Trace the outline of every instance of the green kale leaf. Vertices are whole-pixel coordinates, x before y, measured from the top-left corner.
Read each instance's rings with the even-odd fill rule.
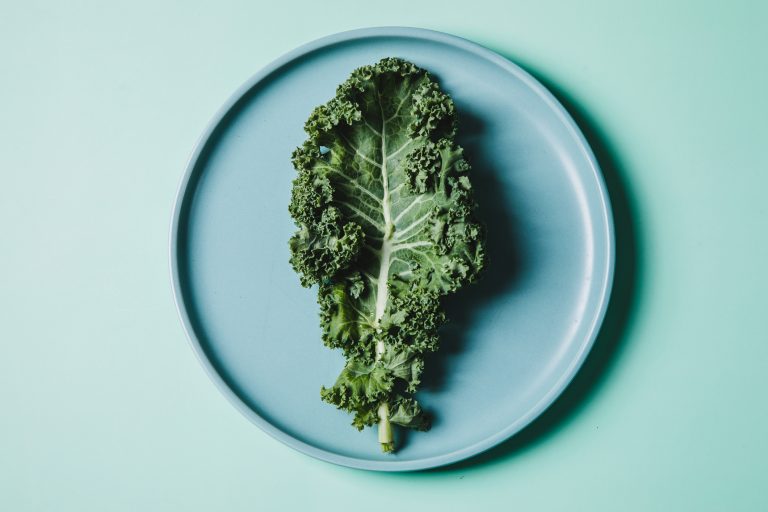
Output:
[[[454,104],[428,72],[402,59],[386,58],[375,64],[356,69],[338,88],[334,98],[312,111],[304,127],[309,138],[293,152],[292,161],[298,175],[294,180],[289,211],[299,230],[290,238],[291,263],[305,287],[317,285],[323,341],[328,347],[341,349],[348,360],[332,388],[321,388],[322,399],[354,415],[353,425],[359,429],[378,423],[380,445],[385,452],[394,450],[392,424],[423,430],[429,429],[429,420],[414,397],[418,388],[426,354],[439,348],[438,330],[446,321],[440,298],[477,279],[485,265],[484,228],[476,218],[468,165],[454,139],[457,125]]]

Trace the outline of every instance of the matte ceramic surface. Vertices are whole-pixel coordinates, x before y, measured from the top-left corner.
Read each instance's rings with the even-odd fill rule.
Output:
[[[241,412],[267,432],[296,449],[331,462],[361,468],[392,471],[422,469],[451,463],[481,452],[512,436],[537,416],[567,387],[592,345],[607,305],[613,270],[613,230],[608,198],[593,155],[567,113],[540,84],[511,62],[471,42],[445,34],[418,29],[384,28],[347,32],[321,39],[289,53],[257,74],[235,94],[214,119],[194,152],[180,188],[172,227],[171,262],[178,308],[191,342],[212,379]],[[343,365],[342,355],[321,345],[315,290],[302,288],[288,262],[287,240],[295,229],[287,212],[293,170],[289,160],[291,151],[306,138],[301,128],[312,108],[332,97],[336,86],[355,68],[387,56],[405,57],[432,72],[455,101],[459,114],[459,138],[471,163],[481,216],[488,226],[490,267],[482,281],[449,299],[446,305],[452,322],[443,333],[443,349],[427,361],[424,386],[417,396],[436,419],[430,433],[402,432],[396,455],[380,454],[374,428],[358,433],[350,425],[350,416],[319,400],[319,386],[332,384]]]

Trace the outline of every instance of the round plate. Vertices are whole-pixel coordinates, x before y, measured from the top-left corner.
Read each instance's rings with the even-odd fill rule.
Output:
[[[178,192],[172,226],[170,258],[177,308],[194,349],[214,382],[241,412],[273,437],[302,452],[330,462],[360,468],[391,471],[423,469],[458,461],[490,448],[519,431],[553,402],[574,376],[593,343],[605,311],[612,281],[614,246],[612,221],[605,186],[592,152],[569,115],[545,88],[520,68],[487,49],[454,36],[413,28],[374,28],[336,34],[298,48],[264,68],[235,93],[209,125],[194,152]],[[294,171],[290,162],[291,151],[305,139],[303,124],[314,107],[328,100],[353,69],[388,56],[402,57],[430,71],[456,103],[459,119],[458,140],[471,164],[480,216],[488,227],[489,270],[479,283],[466,287],[445,302],[451,323],[442,331],[442,349],[428,359],[419,400],[435,419],[429,433],[399,431],[396,454],[381,454],[374,429],[358,432],[350,426],[351,416],[320,401],[320,386],[332,384],[345,363],[341,354],[322,346],[315,289],[303,289],[289,263],[288,239],[295,229],[287,210]]]

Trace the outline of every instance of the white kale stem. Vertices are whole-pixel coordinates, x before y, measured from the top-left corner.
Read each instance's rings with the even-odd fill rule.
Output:
[[[381,166],[383,195],[381,201],[384,224],[384,231],[380,254],[380,267],[378,276],[374,323],[380,334],[380,322],[384,315],[388,299],[388,291],[387,287],[389,270],[391,264],[393,225],[391,214],[391,204],[386,152],[386,121],[381,103],[381,98],[379,97],[382,121],[381,136]],[[389,408],[387,402],[383,401],[379,404],[378,413],[379,418],[378,431],[378,439],[384,452],[390,452],[394,450],[392,426],[389,419]],[[386,348],[383,339],[378,339],[376,346],[376,361],[380,360]]]
[[[382,176],[382,185],[383,193],[381,201],[384,224],[384,230],[382,244],[380,250],[380,265],[378,278],[374,321],[377,328],[385,312],[388,298],[387,284],[392,250],[392,246],[393,224],[391,214],[391,203],[389,187],[389,181],[386,155],[386,119],[385,121],[382,108],[381,152],[382,158],[381,170]],[[380,357],[377,350],[377,359]],[[380,97],[379,101],[381,105]]]
[[[389,420],[389,408],[387,402],[382,402],[378,409],[378,414],[380,421],[378,431],[378,440],[384,452],[390,452],[394,451],[394,447],[393,430],[391,422]]]

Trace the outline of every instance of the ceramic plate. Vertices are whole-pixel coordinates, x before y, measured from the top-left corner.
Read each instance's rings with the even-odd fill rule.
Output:
[[[589,146],[568,114],[544,87],[516,65],[479,45],[450,35],[412,28],[375,28],[332,35],[296,49],[261,70],[231,97],[211,122],[194,152],[178,192],[171,233],[172,279],[179,313],[194,350],[216,385],[237,408],[263,430],[289,446],[323,460],[359,468],[390,471],[415,470],[449,464],[491,448],[521,430],[553,402],[573,378],[592,345],[604,315],[612,281],[614,241],[609,203],[602,177]],[[303,124],[313,108],[333,97],[337,85],[355,68],[388,56],[403,57],[430,71],[453,98],[459,114],[458,140],[471,164],[480,216],[488,228],[489,268],[482,281],[452,296],[445,305],[452,321],[442,332],[442,350],[427,359],[423,389],[416,396],[434,417],[432,431],[401,434],[397,454],[381,454],[374,428],[359,432],[350,426],[351,416],[319,400],[320,385],[331,385],[344,364],[343,355],[322,346],[315,289],[303,289],[289,264],[288,239],[295,229],[287,210],[294,171],[290,162],[291,151],[305,139]]]

